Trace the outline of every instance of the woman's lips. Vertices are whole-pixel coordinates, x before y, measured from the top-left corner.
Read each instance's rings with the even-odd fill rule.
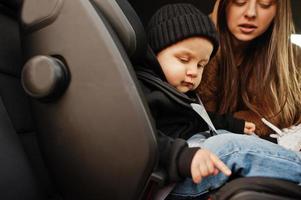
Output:
[[[251,33],[256,29],[257,29],[257,26],[252,24],[240,24],[239,27],[241,31],[242,32],[246,34],[250,34]]]

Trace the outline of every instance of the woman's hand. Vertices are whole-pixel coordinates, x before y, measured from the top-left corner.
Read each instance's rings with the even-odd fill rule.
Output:
[[[245,133],[249,135],[253,134],[254,133],[256,129],[256,125],[253,123],[245,121],[247,122],[245,122],[244,133]]]
[[[243,110],[245,111],[239,111],[234,113],[234,117],[240,119],[242,119],[246,121],[251,122],[256,124],[256,127],[255,134],[261,137],[268,137],[272,131],[271,130],[268,126],[267,126],[261,121],[261,117],[257,114],[252,111],[248,110]]]
[[[194,183],[200,183],[202,179],[203,178],[212,175],[216,175],[220,172],[224,173],[227,177],[231,175],[231,171],[216,155],[209,151],[205,149],[201,149],[196,152],[196,153],[193,158],[191,166],[191,172]]]

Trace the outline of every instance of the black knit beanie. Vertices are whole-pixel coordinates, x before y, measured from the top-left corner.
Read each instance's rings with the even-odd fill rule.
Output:
[[[194,6],[190,4],[185,4],[182,3],[178,4],[169,4],[162,7],[154,14],[148,24],[147,28],[148,40],[149,44],[153,50],[156,54],[167,47],[178,42],[190,37],[199,36],[205,37],[211,41],[213,45],[213,51],[211,57],[215,55],[218,49],[219,44],[218,37],[215,26],[211,20],[208,16],[204,14]]]

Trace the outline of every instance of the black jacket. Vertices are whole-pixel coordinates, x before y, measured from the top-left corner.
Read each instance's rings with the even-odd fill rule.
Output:
[[[150,51],[148,56],[144,63],[136,67],[136,73],[149,106],[153,119],[154,119],[158,135],[159,157],[159,164],[166,170],[170,180],[178,180],[184,177],[190,177],[190,167],[193,156],[199,148],[188,148],[186,141],[188,139],[195,134],[209,130],[209,128],[205,121],[194,111],[190,105],[192,103],[199,103],[195,92],[189,92],[185,94],[179,92],[173,87],[167,83],[160,66],[154,55]],[[216,115],[213,113],[208,113],[216,129],[226,129],[233,132],[239,133],[243,133],[244,125],[244,121],[242,120],[235,119],[230,115]]]

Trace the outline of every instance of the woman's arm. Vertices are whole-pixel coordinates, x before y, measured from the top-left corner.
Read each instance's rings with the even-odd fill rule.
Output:
[[[240,119],[254,123],[256,125],[256,129],[255,132],[258,136],[263,137],[269,137],[270,134],[274,132],[273,131],[261,121],[261,117],[257,114],[250,110],[245,110],[243,111],[239,111],[234,113],[234,117]]]
[[[245,120],[234,118],[233,115],[229,114],[225,114],[221,115],[215,113],[209,112],[208,113],[208,114],[210,118],[216,129],[224,129],[234,133],[243,134],[244,134],[245,124]]]

